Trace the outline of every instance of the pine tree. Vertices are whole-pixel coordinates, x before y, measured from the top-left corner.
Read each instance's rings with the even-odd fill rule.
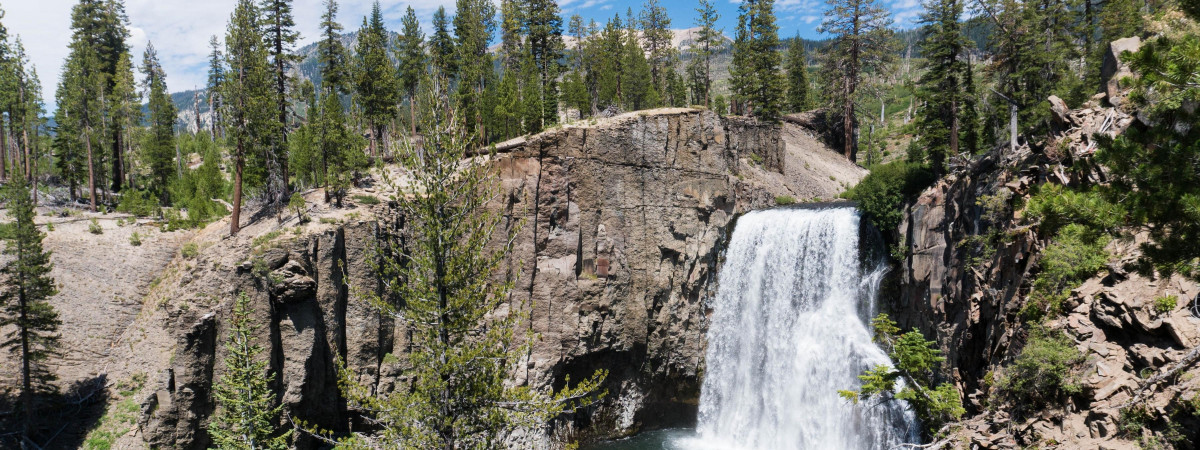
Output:
[[[645,56],[643,48],[639,42],[638,37],[637,23],[633,18],[632,10],[628,10],[626,24],[621,50],[621,63],[617,73],[620,81],[621,101],[626,110],[639,110],[655,107],[659,104],[660,98],[659,92],[653,82],[650,65]]]
[[[221,45],[217,36],[213,35],[210,39],[210,48],[208,78],[206,89],[208,96],[209,109],[211,116],[211,136],[214,141],[222,135],[222,117],[223,103],[221,95],[221,88],[225,80],[224,56],[221,50]]]
[[[783,57],[775,50],[779,47],[778,28],[775,22],[774,0],[745,0],[739,8],[738,28],[733,49],[733,61],[730,71],[732,88],[737,95],[737,110],[744,114],[749,114],[768,121],[778,120],[783,108],[785,81],[780,69]]]
[[[712,75],[712,60],[722,42],[723,37],[721,29],[716,28],[716,24],[720,17],[711,0],[700,0],[699,6],[696,10],[698,14],[695,24],[699,29],[696,34],[691,49],[691,60],[688,71],[693,102],[701,103],[707,107],[711,107]]]
[[[317,144],[323,167],[326,199],[336,199],[337,206],[341,207],[345,195],[359,171],[363,170],[368,166],[366,154],[362,151],[363,145],[362,138],[354,133],[348,128],[342,105],[336,94],[327,92],[323,97],[316,129]]]
[[[524,15],[529,51],[540,73],[539,88],[540,102],[543,108],[542,115],[543,127],[557,121],[558,89],[556,81],[562,72],[563,67],[561,62],[564,56],[564,46],[562,36],[562,21],[558,4],[555,0],[526,0]]]
[[[665,94],[669,93],[668,82],[669,73],[674,71],[678,55],[672,44],[673,33],[670,28],[671,21],[665,7],[661,6],[657,0],[646,0],[640,13],[640,26],[649,65],[652,82],[656,90]]]
[[[141,93],[137,88],[137,83],[133,71],[132,57],[127,52],[118,61],[113,90],[109,95],[112,106],[110,110],[111,120],[123,130],[122,139],[124,146],[121,153],[122,157],[116,161],[120,173],[127,176],[130,189],[138,189],[133,179],[132,162],[132,131],[142,123],[142,98]],[[114,181],[114,191],[120,187]]]
[[[0,347],[8,350],[20,364],[21,382],[20,404],[22,409],[25,437],[32,433],[38,417],[33,397],[39,393],[56,392],[55,376],[46,364],[49,358],[58,354],[60,321],[57,313],[47,301],[58,292],[50,275],[52,268],[49,252],[43,250],[42,243],[45,236],[34,222],[35,212],[28,186],[22,177],[13,177],[6,188],[5,197],[9,213],[13,219],[4,254],[12,258],[0,271],[8,280],[0,295],[0,303],[4,314],[0,318],[0,326],[10,330]]]
[[[444,6],[439,6],[432,17],[432,26],[434,31],[429,41],[429,50],[433,66],[445,76],[454,76],[458,71],[458,66],[455,57],[455,45],[449,30],[449,23]]]
[[[968,70],[967,64],[963,58],[967,42],[962,32],[960,20],[963,6],[959,0],[929,0],[924,4],[925,10],[920,20],[925,28],[925,33],[920,45],[925,61],[922,65],[925,70],[918,81],[918,96],[921,106],[917,109],[916,122],[929,162],[930,168],[936,177],[944,173],[946,157],[959,154],[962,129],[962,118],[966,104],[964,96],[967,82],[963,77]]]
[[[486,121],[485,115],[490,113],[483,108],[484,94],[494,79],[494,69],[491,54],[488,49],[496,27],[495,18],[495,7],[491,0],[457,0],[456,16],[453,18],[456,56],[458,64],[458,85],[456,110],[468,119],[465,123],[469,132],[481,143],[488,142],[487,130],[481,128]]]
[[[596,43],[598,50],[592,53],[597,55],[598,60],[594,70],[596,88],[597,110],[603,110],[613,106],[620,107],[623,102],[622,82],[625,50],[625,43],[624,32],[619,16],[614,15],[613,19],[607,22]]]
[[[243,197],[244,184],[254,186],[261,182],[265,161],[254,161],[250,150],[264,146],[274,116],[271,77],[263,35],[259,27],[259,11],[252,0],[239,0],[228,25],[225,56],[229,74],[222,88],[222,97],[229,100],[225,102],[226,112],[222,115],[228,119],[229,132],[234,143],[234,179],[233,210],[231,218],[231,235],[236,235],[240,228],[240,215]],[[247,158],[252,159],[247,173]]]
[[[787,107],[794,112],[802,112],[807,111],[811,108],[811,104],[809,92],[808,65],[804,42],[798,35],[789,42],[786,65],[788,89],[787,90]]]
[[[828,8],[819,31],[833,35],[833,41],[827,48],[823,63],[826,79],[834,84],[829,96],[833,103],[832,107],[841,115],[844,152],[846,158],[855,162],[857,149],[856,134],[856,92],[863,82],[864,73],[881,66],[887,62],[892,55],[890,49],[892,34],[889,28],[891,21],[888,10],[876,0],[827,0]]]
[[[363,117],[367,120],[370,137],[370,151],[373,156],[378,156],[379,141],[383,140],[383,149],[386,153],[385,127],[396,114],[396,106],[399,88],[396,76],[396,71],[388,57],[388,46],[389,36],[384,24],[380,5],[376,0],[368,17],[364,17],[362,26],[358,33],[358,42],[356,50],[355,100],[362,109]]]
[[[78,139],[84,148],[85,162],[79,166],[86,168],[90,206],[94,212],[97,208],[97,175],[96,171],[98,155],[93,151],[98,149],[103,140],[103,126],[104,106],[102,101],[105,81],[98,56],[90,42],[83,41],[81,37],[72,42],[71,49],[64,67],[59,105],[68,129],[78,134]],[[74,143],[73,139],[63,143]],[[75,155],[63,155],[69,157]]]
[[[400,62],[399,71],[399,84],[409,102],[411,134],[415,136],[417,132],[415,111],[416,95],[420,79],[427,65],[427,60],[424,48],[424,37],[413,7],[408,7],[402,21],[402,32],[397,47],[397,58]]]
[[[288,129],[291,123],[289,94],[288,89],[291,84],[290,70],[298,59],[293,53],[295,45],[301,35],[294,30],[295,24],[291,10],[291,0],[261,0],[262,27],[267,49],[271,62],[276,120],[272,123],[269,135],[268,164],[268,191],[275,197],[271,199],[281,210],[289,195],[289,170],[287,164],[287,141]]]
[[[276,426],[282,411],[282,404],[276,404],[275,396],[267,383],[275,376],[267,371],[267,360],[261,356],[263,349],[254,340],[258,326],[253,323],[251,301],[245,293],[240,293],[233,307],[230,334],[225,346],[224,372],[213,388],[217,409],[211,420],[208,430],[217,448],[227,449],[266,450],[287,450],[290,430],[282,433],[277,431]]]
[[[322,15],[321,28],[322,32],[321,39],[318,45],[318,56],[317,60],[321,67],[321,86],[324,93],[332,92],[347,93],[347,81],[349,77],[347,65],[349,61],[345,48],[340,39],[343,28],[336,18],[339,7],[336,0],[324,0],[325,9]]]
[[[159,196],[160,200],[167,204],[169,183],[172,178],[181,174],[176,173],[174,124],[176,116],[176,109],[170,98],[165,79],[165,72],[159,62],[153,44],[148,42],[143,58],[142,69],[148,91],[149,133],[144,145],[145,159],[150,169],[151,177],[150,190]]]
[[[507,373],[528,347],[516,335],[517,324],[525,316],[518,310],[493,314],[507,298],[514,282],[500,279],[516,228],[505,229],[495,242],[492,235],[504,225],[502,213],[487,206],[500,187],[492,169],[477,159],[461,159],[475,141],[466,134],[462,120],[470,118],[454,111],[441,77],[436,74],[422,93],[421,128],[426,134],[421,148],[399,153],[401,163],[413,176],[412,182],[394,186],[404,194],[397,196],[402,219],[412,225],[404,231],[406,238],[383,237],[378,251],[379,271],[389,291],[366,297],[370,304],[392,319],[408,323],[412,350],[405,355],[409,388],[380,393],[358,382],[359,378],[346,367],[341,370],[341,385],[350,405],[367,413],[379,431],[371,438],[384,448],[489,448],[499,445],[498,439],[517,427],[542,425],[549,417],[590,404],[605,375],[602,371],[576,385],[551,393],[505,384]],[[501,242],[499,249],[487,243]],[[349,437],[344,443],[353,443],[356,437]]]

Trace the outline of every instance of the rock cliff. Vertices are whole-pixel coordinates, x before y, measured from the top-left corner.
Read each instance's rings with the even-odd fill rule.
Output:
[[[866,173],[819,143],[812,132],[793,125],[770,125],[686,108],[625,114],[596,123],[567,126],[500,146],[503,153],[486,157],[500,176],[503,194],[493,205],[522,226],[508,263],[521,273],[509,308],[528,308],[530,328],[537,336],[530,355],[512,381],[543,387],[602,368],[610,370],[605,402],[554,425],[553,435],[570,439],[611,436],[694,418],[704,354],[707,306],[721,249],[738,214],[775,204],[777,195],[803,199],[831,199]],[[129,443],[166,448],[205,448],[209,443],[204,427],[213,409],[212,382],[220,375],[232,299],[241,291],[251,296],[276,389],[289,417],[336,430],[348,428],[353,417],[341,400],[336,387],[336,358],[341,356],[363,381],[381,390],[392,389],[400,379],[404,332],[355,297],[359,291],[378,289],[371,267],[374,239],[390,227],[387,189],[379,185],[353,193],[382,199],[381,204],[332,208],[320,202],[321,192],[309,192],[311,223],[254,216],[238,237],[224,237],[228,223],[215,223],[195,236],[196,251],[176,259],[151,291],[135,324],[125,334],[130,348],[116,358],[111,377],[119,379],[145,371],[150,381],[143,399],[137,439],[126,437]],[[531,444],[550,445],[555,439],[532,437]]]

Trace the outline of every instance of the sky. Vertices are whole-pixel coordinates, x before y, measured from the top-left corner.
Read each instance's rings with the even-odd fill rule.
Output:
[[[222,36],[236,0],[125,0],[134,58],[139,64],[147,41],[152,41],[166,72],[169,90],[176,92],[202,87],[206,80],[210,36]],[[70,38],[70,12],[75,0],[0,0],[0,8],[6,12],[1,21],[11,36],[20,36],[43,83],[47,110],[55,110],[53,99]],[[808,38],[821,38],[816,30],[826,6],[824,0],[777,0],[776,7],[780,36],[785,38],[797,35]],[[616,14],[624,15],[628,7],[639,11],[644,0],[559,0],[564,17],[576,14],[601,23]],[[454,0],[380,0],[389,29],[399,29],[400,20],[408,6],[413,6],[428,36],[430,17],[438,6],[446,6],[448,13],[453,14]],[[323,11],[322,0],[293,0],[293,11],[303,46],[319,38],[320,15]],[[340,0],[339,20],[348,31],[356,30],[371,7],[372,0]],[[660,0],[672,19],[672,28],[691,28],[696,16],[694,0]],[[892,11],[895,24],[903,28],[912,27],[921,8],[919,0],[882,0]],[[730,36],[736,24],[738,0],[714,0],[721,18],[718,25]]]

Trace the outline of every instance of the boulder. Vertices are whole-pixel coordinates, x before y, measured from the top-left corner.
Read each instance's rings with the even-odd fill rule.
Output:
[[[1122,53],[1126,51],[1135,52],[1140,48],[1141,42],[1139,37],[1135,36],[1116,40],[1110,43],[1105,53],[1101,70],[1101,91],[1105,92],[1109,102],[1116,106],[1120,105],[1122,98],[1119,87],[1119,80],[1124,77],[1133,76],[1126,61],[1122,61]]]

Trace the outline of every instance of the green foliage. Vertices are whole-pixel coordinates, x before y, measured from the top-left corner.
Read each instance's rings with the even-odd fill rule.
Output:
[[[288,207],[295,215],[301,223],[309,221],[306,211],[307,209],[307,203],[302,195],[298,193],[293,193],[289,200]]]
[[[383,127],[396,115],[399,101],[400,84],[396,77],[396,70],[388,57],[388,48],[389,34],[385,26],[379,2],[373,4],[369,17],[365,17],[358,33],[357,46],[354,54],[356,59],[354,80],[355,100],[362,110],[363,117],[368,121],[371,134],[371,150],[375,149],[378,141],[382,138]]]
[[[4,199],[14,224],[9,233],[3,253],[7,261],[0,270],[6,281],[0,293],[0,329],[6,330],[0,349],[7,350],[11,356],[6,360],[22,367],[20,395],[21,407],[26,431],[33,429],[29,425],[38,421],[33,398],[35,394],[56,392],[55,374],[47,365],[49,358],[58,355],[60,339],[59,330],[61,323],[55,308],[47,301],[57,293],[54,279],[50,276],[53,266],[50,259],[50,252],[44,251],[42,243],[45,236],[34,222],[35,212],[29,189],[23,178],[18,176],[10,179],[4,191]]]
[[[142,243],[141,238],[137,232],[135,232],[131,234],[129,241],[131,246],[140,246]]]
[[[1200,84],[1196,84],[1196,75],[1200,70],[1200,34],[1186,33],[1178,38],[1163,36],[1147,41],[1137,53],[1128,56],[1131,68],[1141,76],[1134,82],[1130,97],[1150,126],[1137,123],[1117,138],[1100,137],[1096,159],[1112,171],[1113,177],[1105,191],[1110,201],[1125,206],[1134,225],[1146,226],[1152,240],[1142,246],[1145,270],[1152,268],[1163,274],[1178,274],[1200,280],[1200,172],[1197,168],[1197,157],[1200,153],[1200,128],[1194,125],[1200,121],[1195,105],[1200,99]]]
[[[1021,312],[1026,320],[1034,321],[1039,320],[1046,315],[1055,316],[1062,312],[1062,302],[1066,300],[1072,290],[1107,265],[1109,255],[1105,248],[1110,239],[1107,235],[1095,232],[1083,225],[1073,224],[1061,228],[1043,252],[1038,264],[1040,270],[1032,284],[1032,290],[1029,295],[1029,301]]]
[[[427,131],[421,148],[401,151],[401,163],[412,175],[405,185],[390,184],[405,195],[397,195],[403,220],[421,225],[405,229],[405,239],[385,236],[379,243],[376,271],[389,289],[386,293],[362,292],[361,296],[381,312],[409,324],[411,340],[404,377],[412,381],[410,387],[382,394],[358,382],[359,378],[343,365],[339,383],[350,407],[364,411],[377,427],[376,440],[388,448],[485,448],[498,445],[497,439],[516,427],[540,425],[560,413],[591,404],[606,373],[602,371],[572,386],[570,379],[558,393],[534,391],[527,386],[508,386],[504,381],[512,365],[527,351],[529,339],[516,339],[516,325],[524,316],[519,307],[502,314],[493,314],[509,297],[512,280],[497,281],[512,245],[510,238],[499,249],[488,245],[502,220],[500,213],[485,207],[499,187],[493,172],[478,159],[460,159],[472,141],[463,131],[462,117],[453,109],[435,81],[422,96],[420,127]],[[342,439],[341,446],[364,447],[362,438],[354,435]]]
[[[127,395],[122,394],[124,398],[114,408],[105,411],[94,428],[89,431],[84,440],[83,448],[89,450],[107,450],[112,449],[118,438],[127,434],[136,424],[140,414],[140,406],[133,396],[138,392],[136,390]]]
[[[785,79],[780,69],[782,57],[776,50],[780,45],[774,7],[774,0],[750,0],[740,4],[737,28],[734,40],[730,76],[731,89],[736,95],[734,106],[738,113],[751,115],[769,121],[777,121],[784,110]]]
[[[799,112],[808,111],[811,107],[810,89],[808,71],[808,61],[803,40],[797,36],[789,41],[786,63],[787,79],[787,108],[793,112]]]
[[[378,197],[371,195],[356,195],[352,198],[360,204],[365,205],[376,205],[380,203],[380,201]]]
[[[775,197],[775,201],[776,205],[784,206],[789,205],[795,204],[797,200],[793,197],[788,195],[780,195]]]
[[[207,140],[190,137],[181,137],[181,147],[193,149],[203,157],[203,162],[199,167],[193,170],[185,168],[183,175],[172,180],[170,186],[170,196],[175,207],[187,211],[186,219],[181,218],[169,224],[171,229],[183,229],[199,227],[227,214],[225,207],[215,200],[226,198],[229,185],[220,170],[220,151]]]
[[[916,111],[915,122],[928,158],[929,166],[934,173],[940,175],[946,171],[946,159],[964,150],[959,142],[965,133],[962,117],[966,113],[967,97],[973,93],[968,84],[969,60],[963,57],[968,44],[962,29],[963,2],[955,0],[926,0],[921,22],[925,27],[924,37],[919,45],[924,58],[922,66],[925,70],[918,81],[919,107]]]
[[[140,217],[146,217],[156,215],[159,211],[158,201],[152,193],[146,190],[133,190],[131,189],[124,192],[116,209],[118,211]]]
[[[1030,222],[1039,224],[1039,233],[1044,236],[1052,236],[1069,224],[1078,224],[1097,231],[1111,233],[1123,224],[1126,213],[1120,205],[1110,202],[1098,191],[1080,191],[1069,189],[1061,185],[1048,183],[1040,186],[1028,202],[1025,215]]]
[[[856,140],[857,104],[860,100],[859,90],[868,74],[881,72],[895,58],[891,47],[894,42],[891,29],[892,21],[888,9],[877,0],[825,0],[828,6],[818,32],[832,34],[831,41],[824,49],[821,59],[821,72],[822,84],[836,87],[822,92],[832,115],[838,118],[845,157],[855,162],[857,149]]]
[[[899,234],[898,229],[903,216],[904,203],[915,197],[935,180],[931,172],[922,165],[903,161],[894,162],[878,165],[855,187],[842,195],[857,202],[859,208],[891,242],[895,242]]]
[[[103,234],[103,228],[98,222],[96,218],[91,218],[88,227],[88,231],[92,234],[97,234],[95,235]]]
[[[1073,340],[1061,332],[1052,331],[1036,326],[1031,332],[1024,347],[1011,365],[1005,368],[997,384],[997,388],[1004,398],[1013,402],[1018,411],[1033,410],[1064,401],[1066,397],[1078,394],[1081,390],[1082,366],[1086,360],[1086,356],[1076,348]]]
[[[715,26],[720,17],[716,10],[712,0],[700,0],[696,10],[698,14],[694,24],[698,28],[691,49],[691,58],[687,69],[688,81],[692,97],[692,103],[699,103],[714,109],[723,114],[724,108],[718,109],[711,100],[712,90],[712,60],[722,44],[722,30]]]
[[[226,355],[223,362],[224,370],[213,389],[217,408],[207,429],[218,448],[245,449],[286,449],[291,430],[280,433],[276,428],[283,406],[275,404],[275,397],[267,383],[275,376],[268,372],[266,358],[259,356],[263,351],[262,347],[254,342],[258,327],[250,316],[253,312],[250,299],[245,293],[240,293],[233,307],[230,332],[226,342]]]
[[[965,413],[959,393],[951,382],[935,383],[935,374],[945,360],[934,341],[926,340],[922,334],[915,329],[903,334],[897,324],[885,314],[881,314],[872,320],[875,341],[887,350],[895,366],[879,365],[867,370],[859,376],[862,384],[858,390],[841,390],[838,395],[853,402],[875,398],[903,400],[910,404],[930,431],[939,429],[943,423],[959,419]],[[897,380],[904,380],[904,386],[897,391]]]
[[[1157,297],[1153,301],[1154,311],[1159,314],[1164,314],[1172,312],[1176,308],[1178,301],[1178,295],[1170,295]]]
[[[148,44],[143,56],[142,69],[145,79],[144,84],[149,87],[148,119],[150,127],[144,138],[142,149],[144,154],[143,158],[149,167],[151,174],[149,190],[161,197],[166,197],[170,181],[177,175],[175,157],[176,145],[174,133],[174,127],[177,113],[166,85],[166,74],[160,63],[153,45]]]

